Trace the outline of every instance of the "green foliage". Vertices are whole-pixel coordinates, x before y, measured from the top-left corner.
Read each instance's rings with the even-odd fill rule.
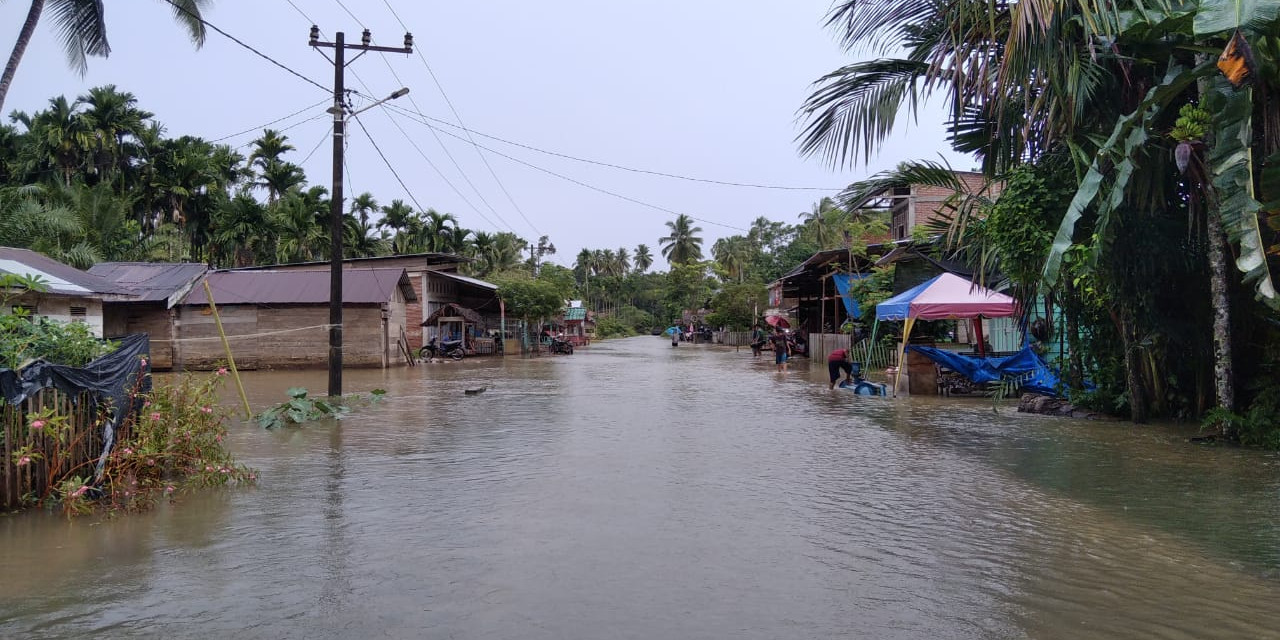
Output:
[[[767,302],[767,291],[763,285],[751,283],[725,285],[712,299],[712,307],[714,311],[706,316],[706,323],[713,327],[721,327],[731,331],[741,331],[750,329],[757,321],[757,311],[765,307]]]
[[[557,315],[564,308],[565,302],[572,294],[572,289],[562,282],[530,278],[527,274],[516,272],[509,272],[493,279],[498,286],[497,293],[498,297],[503,300],[508,314],[528,321],[532,321]]]
[[[257,414],[255,419],[260,426],[267,429],[280,428],[286,426],[327,419],[341,420],[351,412],[353,407],[362,404],[371,404],[379,402],[385,397],[386,391],[381,389],[373,389],[368,397],[357,394],[350,394],[337,399],[331,398],[320,399],[308,397],[308,392],[305,388],[294,387],[285,391],[291,399]]]
[[[20,310],[16,313],[0,315],[0,368],[16,369],[33,360],[43,359],[53,363],[79,367],[114,350],[117,344],[94,337],[85,323],[62,323],[41,317],[32,317]]]
[[[636,334],[636,330],[621,319],[613,316],[599,318],[596,324],[596,334],[598,338],[610,338],[631,336]]]

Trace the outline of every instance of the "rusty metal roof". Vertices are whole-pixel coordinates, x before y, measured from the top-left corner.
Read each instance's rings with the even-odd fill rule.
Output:
[[[216,304],[328,304],[330,296],[330,273],[326,271],[217,271],[206,276]],[[389,302],[397,286],[408,302],[417,300],[405,270],[401,269],[343,269],[343,304],[379,304]],[[182,304],[200,305],[208,303],[203,286],[196,286]]]
[[[155,263],[133,262],[108,262],[95,264],[88,273],[99,276],[135,292],[139,301],[166,301],[169,308],[181,300],[208,270],[203,263]]]
[[[131,291],[106,279],[64,264],[37,252],[26,249],[7,247],[0,247],[0,272],[28,276],[35,276],[44,281],[49,293],[77,296],[88,296],[115,295],[132,296]]]

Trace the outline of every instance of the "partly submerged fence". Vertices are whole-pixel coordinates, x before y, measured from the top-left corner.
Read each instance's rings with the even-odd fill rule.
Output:
[[[861,362],[864,371],[868,371],[896,366],[898,354],[895,349],[882,343],[870,344],[867,339],[863,339],[852,346],[853,361]],[[825,363],[827,356],[832,352],[838,349],[850,349],[850,334],[809,334],[810,356],[812,364]]]
[[[16,404],[0,401],[0,453],[0,508],[11,509],[31,501],[43,499],[65,478],[72,476],[88,477],[93,475],[95,465],[104,445],[101,417],[87,393],[71,396],[50,387],[39,391],[21,403]],[[53,415],[53,420],[40,420],[32,416]]]

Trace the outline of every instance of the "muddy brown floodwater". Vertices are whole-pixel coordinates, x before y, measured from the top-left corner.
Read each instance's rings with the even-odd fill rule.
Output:
[[[190,493],[151,512],[104,521],[34,512],[0,519],[0,638],[517,638],[521,639],[1040,638],[1277,638],[1280,631],[1280,458],[1273,454],[1189,445],[1188,430],[1019,415],[988,400],[864,398],[826,389],[823,366],[776,374],[771,362],[723,347],[681,345],[645,337],[598,343],[571,356],[472,361],[407,369],[345,372],[347,391],[388,388],[389,399],[344,421],[269,432],[245,423],[233,426],[233,449],[261,473],[258,487]],[[245,374],[256,408],[280,401],[286,387],[326,388],[325,372]]]

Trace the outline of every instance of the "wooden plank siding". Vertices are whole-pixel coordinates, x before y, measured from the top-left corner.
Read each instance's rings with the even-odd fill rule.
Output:
[[[329,311],[326,305],[219,305],[218,310],[238,367],[246,369],[325,367],[328,361],[328,329]],[[403,322],[404,304],[402,298],[399,304],[388,305],[389,322],[395,322],[394,336],[389,336],[380,305],[346,305],[343,310],[343,367],[380,367],[395,362],[390,357]],[[183,306],[181,310],[179,325],[181,368],[205,371],[225,364],[226,357],[212,314],[203,306]]]

